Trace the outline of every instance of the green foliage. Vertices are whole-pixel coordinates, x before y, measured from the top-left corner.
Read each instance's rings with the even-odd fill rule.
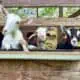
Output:
[[[37,12],[36,14],[36,8],[24,8],[21,7],[17,8],[8,8],[8,10],[9,12],[17,14],[23,18],[31,16],[36,16]]]
[[[63,17],[68,17],[68,16],[73,14],[75,12],[80,9],[79,7],[64,7],[63,11],[64,9],[63,15],[65,16]]]
[[[56,7],[52,8],[54,7],[51,7],[47,8],[39,8],[39,16],[41,17],[46,16],[50,16],[48,17],[54,16],[54,15],[57,10],[57,8]]]
[[[8,8],[9,12],[11,12],[17,14],[23,18],[28,17],[30,16],[35,17],[37,16],[37,8],[26,8],[20,7],[16,8],[17,7],[13,8]],[[48,7],[44,8],[45,7],[41,8],[38,8],[38,16],[40,17],[58,17],[59,15],[59,8],[57,7]],[[80,9],[79,7],[64,7],[63,10],[63,16],[66,17],[67,17],[75,12]],[[25,12],[24,10],[25,8]]]
[[[8,8],[8,10],[9,12],[17,14],[17,11],[20,9],[16,8]]]

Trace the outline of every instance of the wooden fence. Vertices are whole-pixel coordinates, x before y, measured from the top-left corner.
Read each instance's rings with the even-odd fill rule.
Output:
[[[80,6],[80,1],[78,0],[2,0],[4,5],[9,7],[18,6],[31,7],[46,7],[49,6],[47,7],[52,6]]]

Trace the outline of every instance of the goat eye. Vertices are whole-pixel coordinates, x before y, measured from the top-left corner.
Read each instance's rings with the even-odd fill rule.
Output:
[[[19,24],[19,21],[17,21],[16,24]]]

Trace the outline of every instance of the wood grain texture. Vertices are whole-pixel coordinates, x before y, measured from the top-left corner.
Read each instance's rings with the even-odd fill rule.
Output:
[[[24,26],[28,27],[26,26],[34,26],[32,27],[39,26],[45,26],[43,27],[52,26],[58,26],[62,25],[67,26],[80,26],[80,18],[32,18],[32,21],[29,25],[26,21],[24,24],[21,24],[22,28]],[[4,21],[1,20],[0,23],[1,26],[4,25]]]
[[[80,5],[80,0],[58,0],[60,1],[56,0],[2,0],[4,5],[8,7],[19,6],[32,7],[41,7],[46,6],[44,7],[49,6],[80,6],[79,3]]]
[[[35,61],[28,60],[30,61],[16,60],[0,60],[0,80],[80,80],[80,61],[46,61],[48,60],[44,61],[37,61],[33,60]]]

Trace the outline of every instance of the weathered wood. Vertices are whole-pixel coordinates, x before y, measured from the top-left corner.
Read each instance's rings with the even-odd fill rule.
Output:
[[[62,25],[67,26],[80,26],[80,18],[32,18],[32,22],[29,24],[27,24],[27,22],[23,24],[20,25],[23,26],[45,26],[43,27],[52,26],[58,26]],[[3,26],[4,25],[4,21],[0,21],[0,25]]]
[[[44,7],[49,6],[80,6],[80,0],[2,0],[4,5],[8,7],[16,6],[20,6],[31,7],[41,7],[46,6]]]
[[[80,52],[79,51],[69,52],[70,51],[66,52],[60,51],[58,52],[54,52],[56,51],[52,52],[27,52],[13,51],[14,52],[9,51],[11,52],[5,51],[6,52],[2,51],[0,53],[0,59],[13,59],[26,60],[80,60]]]
[[[80,26],[80,18],[51,18],[53,19],[49,18],[34,18],[32,22],[29,24],[26,23],[22,26],[58,26],[62,25],[67,26]]]
[[[47,61],[40,60],[42,61],[30,60],[0,60],[0,80],[80,80],[80,62],[78,61],[51,61],[45,60]]]
[[[63,7],[59,7],[59,17],[63,17]]]
[[[59,44],[61,40],[61,35],[62,33],[60,29],[60,26],[58,29],[58,39],[57,40]],[[63,17],[63,7],[59,7],[59,17]]]

